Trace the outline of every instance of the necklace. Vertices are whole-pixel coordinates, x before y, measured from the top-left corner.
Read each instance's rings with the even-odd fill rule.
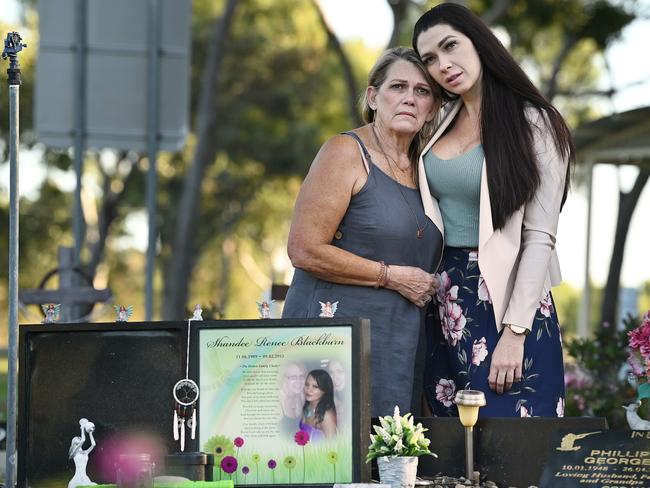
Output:
[[[400,169],[398,165],[388,156],[381,143],[376,131],[374,122],[371,127],[375,141],[386,161],[390,170],[396,185],[405,203],[409,209],[415,221],[417,230],[416,235],[417,239],[422,239],[424,236],[424,231],[428,223],[425,217],[424,225],[421,227],[419,221],[415,212],[409,203],[404,194],[400,184],[397,180],[395,173],[391,164],[391,160],[396,167]]]

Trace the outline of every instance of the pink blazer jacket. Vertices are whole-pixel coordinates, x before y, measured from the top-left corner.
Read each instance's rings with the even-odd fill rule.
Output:
[[[530,109],[527,115],[533,128],[534,146],[540,171],[540,185],[532,201],[524,205],[509,218],[504,228],[494,231],[492,224],[485,160],[483,164],[480,195],[478,263],[492,300],[497,330],[501,330],[504,324],[513,324],[531,329],[536,311],[551,288],[561,282],[561,273],[555,246],[558,221],[565,182],[568,160],[558,153],[546,121],[535,109]],[[444,234],[443,220],[436,200],[431,195],[424,168],[423,157],[441,135],[462,107],[460,99],[447,111],[432,138],[421,153],[419,160],[419,186],[425,212]]]

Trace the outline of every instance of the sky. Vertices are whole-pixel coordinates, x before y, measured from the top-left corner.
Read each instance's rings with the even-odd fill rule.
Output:
[[[625,29],[620,39],[611,44],[606,53],[606,59],[610,66],[613,75],[611,80],[603,78],[602,87],[609,88],[610,84],[623,90],[610,103],[606,103],[602,110],[609,113],[650,105],[650,63],[645,62],[646,56],[640,51],[650,45],[650,19],[637,20]],[[630,188],[636,175],[636,168],[617,169],[602,165],[594,169],[594,180],[591,260],[589,267],[593,282],[602,285],[606,280],[613,242],[619,188],[611,183],[619,180],[626,190]],[[392,29],[392,14],[385,0],[319,0],[331,25],[338,35],[345,40],[359,38],[372,47],[380,48],[386,45]],[[557,239],[557,247],[565,280],[577,287],[582,287],[584,281],[586,237],[586,189],[574,186],[561,216]],[[622,276],[622,286],[637,287],[650,279],[650,265],[647,258],[647,247],[650,242],[650,227],[646,223],[650,214],[650,184],[647,184],[633,217],[627,241]],[[16,0],[2,0],[3,7],[0,11],[0,20],[17,21]],[[31,172],[30,168],[38,166],[38,155],[33,154],[21,159],[21,172]],[[646,17],[650,17],[650,0],[640,0],[639,4]],[[0,170],[0,182],[8,181],[8,166]]]

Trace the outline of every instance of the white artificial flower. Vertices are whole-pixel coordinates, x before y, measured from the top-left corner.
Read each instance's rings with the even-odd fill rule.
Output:
[[[396,454],[401,454],[404,448],[401,437],[397,442],[395,446],[394,445],[394,450]]]
[[[401,422],[400,411],[398,406],[396,405],[394,409],[394,413],[393,417],[396,424],[398,424]]]
[[[402,424],[401,421],[395,423],[395,431],[397,435],[401,436],[403,432]]]
[[[380,435],[385,442],[390,442],[391,438],[390,434],[384,429],[383,428],[378,426],[374,426],[375,431]]]

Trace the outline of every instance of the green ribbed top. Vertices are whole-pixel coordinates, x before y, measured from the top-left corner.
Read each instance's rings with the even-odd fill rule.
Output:
[[[446,246],[457,247],[478,248],[479,234],[479,216],[481,175],[484,156],[482,145],[479,145],[459,156],[448,160],[441,159],[430,151],[424,156],[424,165],[427,179],[432,196],[438,201],[443,220]]]

